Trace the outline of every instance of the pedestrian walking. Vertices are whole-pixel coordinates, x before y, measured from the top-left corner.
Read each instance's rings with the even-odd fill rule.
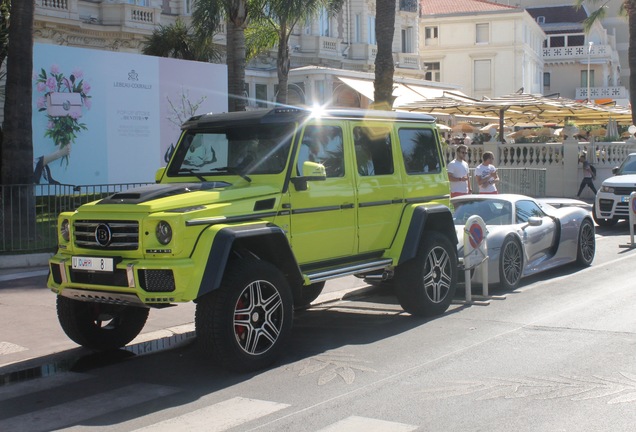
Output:
[[[586,159],[586,155],[582,155],[579,157],[579,161],[583,166],[583,178],[580,184],[580,186],[577,194],[577,198],[580,198],[580,196],[585,187],[586,186],[590,188],[596,196],[597,190],[593,182],[594,178],[595,178],[595,174],[590,163]]]

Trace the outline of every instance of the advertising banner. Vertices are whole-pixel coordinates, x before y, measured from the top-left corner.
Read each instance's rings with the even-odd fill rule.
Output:
[[[166,155],[178,139],[181,123],[196,114],[227,112],[227,70],[225,65],[35,43],[34,47],[33,132],[34,174],[35,182],[86,185],[122,183],[153,182],[156,169],[166,165]]]

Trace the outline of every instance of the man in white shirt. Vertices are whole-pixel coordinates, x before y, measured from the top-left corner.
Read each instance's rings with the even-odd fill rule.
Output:
[[[497,194],[498,192],[496,185],[499,181],[496,167],[493,165],[494,155],[492,152],[487,151],[483,153],[482,159],[483,161],[475,170],[475,176],[478,183],[480,194]]]
[[[465,160],[467,153],[467,145],[459,145],[456,150],[455,159],[448,164],[447,168],[450,185],[451,197],[469,194],[472,193],[469,177],[469,168],[468,164]]]

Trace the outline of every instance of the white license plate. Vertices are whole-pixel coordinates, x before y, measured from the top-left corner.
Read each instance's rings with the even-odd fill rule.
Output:
[[[76,270],[96,271],[101,272],[112,272],[114,268],[114,260],[111,258],[83,257],[74,256],[72,259],[72,268]]]
[[[630,196],[622,196],[621,198],[621,202],[626,203],[624,202],[629,202]]]

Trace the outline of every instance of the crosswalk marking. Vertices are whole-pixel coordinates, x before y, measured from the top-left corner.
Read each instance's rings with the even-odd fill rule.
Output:
[[[66,373],[58,373],[49,377],[30,380],[18,383],[0,386],[0,402],[8,399],[20,397],[31,393],[49,390],[58,387],[90,378],[92,376],[87,374],[73,373],[70,372]]]
[[[27,348],[8,342],[6,342],[0,341],[0,355],[5,355],[28,350],[27,349]]]
[[[173,432],[178,430],[216,432],[221,432],[266,415],[270,414],[288,407],[290,405],[279,403],[239,397],[236,397],[231,399],[176,417],[136,430],[136,431],[169,432]]]
[[[91,418],[130,407],[178,392],[177,388],[148,384],[136,384],[84,398],[26,414],[13,417],[0,421],[0,431],[44,431],[55,430],[72,424],[76,424]]]
[[[387,431],[396,432],[407,432],[416,430],[417,426],[363,417],[355,416],[351,416],[320,430],[319,432],[383,432]]]

